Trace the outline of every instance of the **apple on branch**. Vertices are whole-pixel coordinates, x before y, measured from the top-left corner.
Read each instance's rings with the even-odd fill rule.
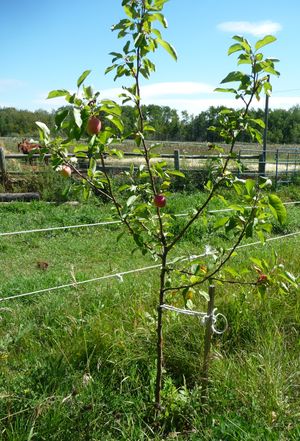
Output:
[[[59,165],[61,166],[57,167],[56,171],[58,171],[63,177],[68,178],[71,176],[72,172],[72,170],[70,166],[66,165]]]
[[[102,125],[100,119],[95,116],[91,116],[88,120],[87,125],[87,132],[90,136],[94,135],[96,135],[100,132]]]
[[[161,208],[165,207],[166,203],[166,197],[162,194],[158,194],[154,196],[154,200],[153,201],[155,206]]]

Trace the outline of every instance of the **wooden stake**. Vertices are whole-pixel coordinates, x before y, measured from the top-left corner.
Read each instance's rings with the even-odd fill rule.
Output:
[[[6,167],[6,163],[4,150],[1,146],[0,149],[0,169],[1,179],[4,184],[6,176],[7,171]]]
[[[208,318],[206,322],[206,327],[204,341],[204,351],[202,373],[201,396],[201,400],[203,404],[207,401],[208,395],[208,374],[209,370],[210,358],[211,343],[213,332],[212,326],[213,322],[213,316],[215,293],[215,285],[211,285],[209,288],[209,299],[207,312]]]

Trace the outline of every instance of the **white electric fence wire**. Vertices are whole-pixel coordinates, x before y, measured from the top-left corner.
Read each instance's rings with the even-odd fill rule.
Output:
[[[121,221],[104,221],[102,222],[86,224],[71,225],[67,226],[54,227],[35,229],[29,230],[25,230],[12,232],[0,233],[0,237],[3,236],[9,236],[25,234],[29,233],[44,232],[59,230],[73,229],[77,228],[90,227],[108,225],[121,223]]]
[[[103,276],[82,281],[67,284],[35,291],[31,292],[14,295],[4,298],[0,298],[0,303],[8,300],[12,300],[17,298],[30,296],[38,294],[52,291],[70,287],[75,287],[84,284],[103,280],[107,279],[116,278],[120,281],[123,281],[123,276],[126,275],[150,270],[160,268],[162,264],[158,264],[149,266],[117,273]],[[291,233],[284,235],[266,239],[266,242],[283,239],[294,236],[299,235],[300,231]],[[180,259],[181,262],[197,259],[198,258],[207,256],[207,252],[199,255],[195,255]],[[261,241],[257,241],[235,247],[238,249],[248,247],[255,245],[261,245]],[[178,262],[178,259],[175,259],[167,264],[170,265]],[[231,247],[225,251],[231,251],[232,249]]]
[[[192,310],[178,308],[171,305],[163,304],[159,308],[182,314],[192,316],[196,316],[200,318],[200,321],[203,326],[205,326],[208,320],[211,319],[211,323],[212,331],[216,334],[220,335],[224,333],[228,328],[228,323],[227,319],[224,315],[220,313],[216,313],[217,309],[215,307],[211,315],[209,315],[205,312],[203,312]],[[224,322],[224,328],[222,329],[218,329],[216,328],[216,324],[218,319],[222,319]]]
[[[46,232],[58,230],[63,230],[81,228],[101,226],[116,224],[120,224],[123,223],[119,220],[115,221],[103,221],[95,223],[83,224],[71,225],[55,227],[42,228],[38,229],[26,230],[7,232],[0,233],[0,237],[9,236],[41,232]],[[234,209],[227,208],[229,209],[209,210],[207,214],[214,214],[218,213],[234,211]],[[190,215],[190,213],[180,213],[175,215],[175,217],[186,217]],[[300,204],[300,201],[294,201],[292,202],[287,202],[283,205],[293,205]],[[250,207],[244,207],[247,208],[252,208]]]
[[[17,299],[15,298],[25,297],[50,291],[57,290],[70,287],[76,287],[80,285],[112,278],[117,278],[121,283],[123,280],[123,276],[130,274],[154,269],[158,268],[162,265],[160,264],[150,266],[131,270],[129,270],[124,272],[120,272],[86,280],[82,281],[77,281],[72,283],[61,285],[54,287],[43,289],[35,291],[11,296],[4,298],[0,298],[0,303],[6,300]]]

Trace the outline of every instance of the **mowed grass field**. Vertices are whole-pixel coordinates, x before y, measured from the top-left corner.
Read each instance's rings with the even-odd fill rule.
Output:
[[[0,298],[71,283],[75,286],[0,302],[0,440],[27,440],[193,440],[300,440],[300,376],[299,355],[300,307],[299,290],[292,288],[289,294],[282,294],[271,288],[262,298],[252,287],[217,286],[216,307],[228,318],[229,328],[222,336],[214,336],[210,378],[209,400],[204,409],[200,404],[200,384],[204,329],[196,318],[165,313],[165,364],[163,400],[164,408],[160,417],[155,416],[153,407],[155,368],[155,322],[157,302],[158,271],[154,269],[76,286],[77,282],[155,264],[151,258],[134,251],[134,241],[127,235],[116,241],[121,230],[119,224],[96,227],[23,234],[12,236],[0,236]],[[100,222],[111,218],[110,204],[51,204],[39,203],[13,203],[0,205],[1,233],[12,231]],[[295,276],[300,273],[300,236],[295,236],[240,250],[231,265],[239,270],[248,263],[250,256],[268,258],[275,249],[280,260]],[[210,217],[206,227],[199,221],[181,243],[174,256],[202,253],[206,244],[230,247],[231,243],[221,232],[209,239]],[[168,201],[168,210],[178,213],[186,211],[204,197],[202,193],[173,195]],[[284,227],[274,224],[274,234],[281,235],[300,231],[300,206],[288,207],[288,222]],[[284,200],[300,200],[300,191],[296,186],[281,190]],[[196,310],[204,310],[207,304],[202,296],[194,296]],[[179,217],[173,230],[180,228],[185,219]],[[210,208],[222,208],[216,202]]]

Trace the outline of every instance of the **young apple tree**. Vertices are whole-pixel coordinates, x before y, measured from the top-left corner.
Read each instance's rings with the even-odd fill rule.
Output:
[[[222,85],[232,84],[232,86],[215,90],[233,94],[243,107],[239,110],[226,109],[220,111],[215,126],[210,129],[217,132],[228,146],[226,155],[220,154],[211,171],[211,175],[205,186],[206,202],[192,208],[183,227],[175,235],[173,227],[178,218],[168,212],[168,197],[173,177],[184,179],[184,174],[170,167],[157,151],[160,144],[146,142],[148,133],[155,130],[148,122],[143,112],[141,83],[149,79],[156,68],[150,56],[160,47],[176,60],[176,52],[172,45],[163,39],[161,29],[166,28],[167,23],[162,11],[167,0],[122,0],[125,16],[112,29],[123,42],[123,49],[119,52],[111,52],[112,64],[105,73],[114,72],[114,80],[132,84],[123,86],[123,91],[120,96],[122,104],[129,103],[134,107],[135,129],[129,133],[122,120],[122,107],[114,101],[101,98],[101,94],[84,83],[91,71],[84,71],[77,81],[77,91],[55,90],[49,93],[48,98],[64,97],[67,105],[55,113],[55,131],[52,135],[42,122],[37,122],[45,149],[52,153],[52,164],[55,169],[70,168],[73,176],[78,176],[73,185],[80,187],[86,197],[92,193],[111,202],[116,216],[121,222],[143,254],[149,253],[160,262],[159,290],[157,301],[157,358],[155,402],[159,409],[161,402],[163,359],[163,306],[170,291],[181,293],[187,298],[191,290],[196,294],[203,283],[215,280],[226,282],[224,270],[244,237],[251,237],[256,233],[263,242],[265,234],[271,231],[270,210],[280,222],[284,222],[286,214],[282,203],[276,195],[266,195],[263,190],[271,182],[262,177],[257,181],[239,179],[232,174],[230,165],[238,159],[235,150],[236,142],[243,133],[250,134],[255,142],[262,143],[261,130],[265,127],[262,120],[251,117],[249,111],[254,99],[259,100],[262,93],[270,94],[272,87],[268,76],[278,74],[274,67],[277,60],[265,57],[260,49],[276,40],[269,35],[257,41],[253,48],[244,37],[234,36],[234,44],[230,46],[228,54],[238,53],[238,65],[245,67],[245,71],[232,71],[221,81]],[[230,250],[213,250],[207,243],[205,256],[186,259],[171,260],[170,255],[194,223],[201,218],[205,219],[208,206],[214,198],[225,198],[220,194],[225,187],[238,195],[240,202],[229,207],[231,211],[216,222],[215,229],[223,228],[226,233],[234,232],[234,243]],[[123,152],[118,146],[128,138],[133,139],[136,146],[135,151],[144,159],[139,167],[132,166],[125,173],[125,182],[118,186],[108,171],[107,160],[123,158]],[[70,150],[78,159],[88,160],[88,169],[84,174],[75,163],[69,160]],[[220,146],[212,145],[218,152],[222,151]]]

